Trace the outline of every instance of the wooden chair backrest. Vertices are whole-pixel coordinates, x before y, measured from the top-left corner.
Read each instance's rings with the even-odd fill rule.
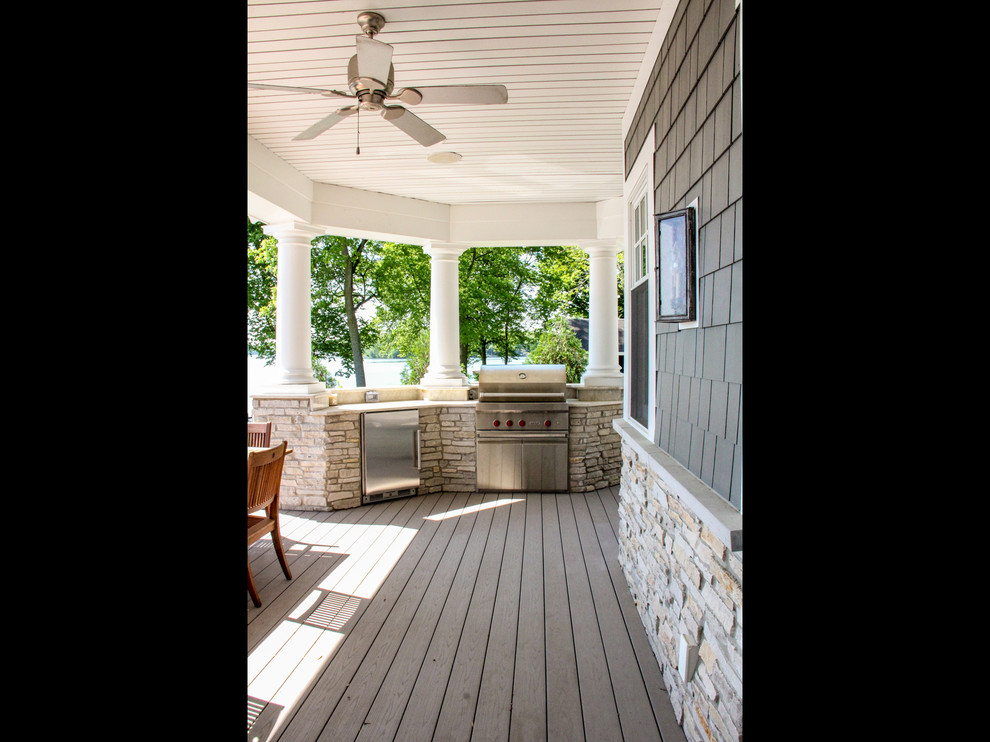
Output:
[[[272,422],[259,422],[253,423],[249,422],[247,425],[248,431],[248,447],[266,447],[270,445],[272,426]]]
[[[265,451],[249,452],[248,457],[248,479],[247,488],[249,513],[260,509],[278,505],[277,500],[279,494],[281,478],[285,456],[289,453],[286,440],[282,443]]]

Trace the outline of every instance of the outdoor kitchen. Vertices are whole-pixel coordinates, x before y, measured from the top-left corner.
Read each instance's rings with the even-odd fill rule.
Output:
[[[294,510],[338,510],[389,499],[443,492],[506,491],[549,492],[587,492],[619,483],[622,462],[620,439],[611,422],[622,414],[621,388],[565,384],[562,366],[522,364],[481,367],[477,384],[463,387],[435,388],[413,386],[335,390],[312,396],[254,396],[254,420],[273,423],[272,441],[287,440],[294,453],[285,462],[281,495],[282,508]]]

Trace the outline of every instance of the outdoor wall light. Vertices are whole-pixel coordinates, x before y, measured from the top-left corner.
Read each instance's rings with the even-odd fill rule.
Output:
[[[454,152],[436,152],[428,155],[427,159],[431,162],[441,164],[446,164],[455,163],[462,159],[462,155]]]
[[[657,253],[656,267],[657,287],[657,322],[682,322],[696,320],[695,278],[696,264],[695,208],[688,208],[655,215],[655,242]]]

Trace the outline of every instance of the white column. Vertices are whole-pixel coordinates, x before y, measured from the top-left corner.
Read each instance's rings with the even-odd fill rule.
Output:
[[[310,256],[312,239],[323,232],[319,228],[299,222],[289,222],[264,226],[264,231],[277,239],[278,245],[275,364],[278,372],[278,384],[274,391],[284,394],[312,394],[326,391],[326,386],[315,378],[312,367],[311,328],[311,269]]]
[[[599,240],[580,243],[589,256],[589,350],[588,365],[581,382],[587,387],[622,387],[623,376],[618,363],[618,345],[617,256],[622,248],[615,240]]]
[[[459,283],[458,258],[469,247],[455,244],[430,242],[422,250],[431,257],[430,345],[430,364],[420,384],[435,387],[466,386],[471,383],[461,371],[459,361],[459,306],[458,287]]]

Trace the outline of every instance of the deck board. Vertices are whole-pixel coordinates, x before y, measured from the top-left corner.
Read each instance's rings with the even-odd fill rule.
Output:
[[[544,628],[544,595],[541,497],[527,497],[518,624],[510,722],[510,742],[524,742],[545,737],[546,732],[546,660]]]
[[[494,507],[492,511],[492,521],[463,629],[446,686],[434,731],[434,739],[459,740],[469,739],[479,697],[483,668],[491,634],[496,597],[508,529],[509,507]]]
[[[622,738],[607,661],[587,569],[582,552],[574,505],[576,498],[563,498],[558,501],[565,562],[580,685],[581,708],[586,740],[617,740]]]
[[[559,496],[546,495],[541,498],[543,509],[544,583],[545,588],[546,682],[547,699],[554,699],[547,707],[547,739],[580,741],[585,739],[581,713],[575,713],[581,706],[574,638],[558,509]]]
[[[504,547],[491,625],[479,690],[471,737],[463,739],[479,740],[483,742],[503,742],[508,739],[519,610],[526,501],[511,497],[519,501],[509,504]]]
[[[684,740],[618,561],[617,491],[606,489],[584,494],[448,493],[402,499],[333,513],[283,512],[283,537],[294,579],[286,581],[268,540],[248,548],[264,605],[256,609],[248,598],[249,659],[248,740],[291,742],[358,740],[507,742],[511,740]]]
[[[474,590],[479,580],[481,564],[493,520],[493,509],[484,509],[477,513],[468,545],[456,568],[456,574],[435,626],[431,640],[394,738],[409,742],[429,742],[433,737],[436,724],[448,686],[457,650],[460,643]],[[369,725],[362,730],[371,741],[388,735],[380,735]],[[495,494],[484,496],[481,504],[494,501]]]

